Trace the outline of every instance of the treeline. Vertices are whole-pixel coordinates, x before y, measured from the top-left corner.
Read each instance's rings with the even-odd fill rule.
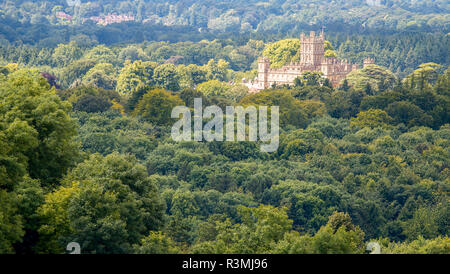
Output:
[[[354,62],[362,63],[363,59],[368,57],[375,58],[375,63],[388,68],[402,78],[411,73],[413,69],[423,63],[430,62],[435,62],[447,67],[450,63],[450,58],[449,51],[445,49],[450,47],[450,37],[447,35],[441,36],[437,35],[400,33],[386,36],[380,35],[353,35],[345,38],[339,35],[326,37],[335,46],[340,58],[345,58]]]
[[[307,72],[291,87],[277,87],[255,94],[232,91],[233,87],[217,79],[201,83],[194,89],[161,84],[155,68],[138,61],[130,64],[129,87],[123,92],[82,85],[64,91],[51,87],[52,78],[36,70],[22,69],[13,64],[3,67],[0,74],[0,134],[1,148],[0,188],[1,202],[0,252],[23,253],[63,253],[68,242],[79,242],[84,253],[363,253],[367,242],[375,240],[381,245],[383,253],[449,253],[449,138],[450,78],[448,69],[442,74],[437,64],[424,64],[401,81],[386,69],[375,65],[352,73],[338,90],[324,85],[317,74]],[[204,98],[204,105],[280,105],[280,149],[275,153],[261,153],[257,142],[175,142],[170,138],[171,110],[176,105],[192,106],[193,98]],[[212,76],[221,77],[225,71],[211,69]]]
[[[278,33],[297,32],[301,29],[318,28],[325,26],[332,31],[343,30],[348,33],[354,32],[375,31],[435,31],[447,33],[449,29],[448,4],[445,0],[410,1],[406,0],[387,0],[379,1],[380,5],[376,5],[377,1],[357,0],[350,1],[310,0],[305,1],[281,0],[261,1],[257,0],[245,1],[241,0],[225,1],[206,0],[184,1],[158,1],[152,0],[130,1],[109,1],[105,0],[89,1],[80,1],[82,5],[70,7],[66,1],[16,1],[4,0],[1,6],[5,14],[21,22],[36,24],[74,24],[79,25],[92,16],[100,16],[112,13],[134,15],[137,22],[146,22],[169,26],[189,26],[215,32],[244,32],[260,31]],[[66,12],[74,17],[70,20],[56,17],[56,12]]]
[[[256,60],[266,52],[270,52],[270,47],[275,44],[280,45],[275,52],[271,52],[269,56],[274,64],[280,58],[284,61],[300,56],[283,56],[288,52],[298,53],[300,44],[298,39],[287,39],[271,43],[259,38],[225,39],[203,40],[199,42],[186,41],[173,43],[167,42],[147,42],[135,44],[106,46],[82,37],[74,38],[72,42],[60,44],[54,47],[45,48],[23,45],[6,44],[0,47],[0,64],[17,63],[23,67],[36,67],[42,71],[55,75],[58,83],[62,88],[67,88],[75,82],[80,81],[89,76],[89,71],[100,63],[107,64],[111,67],[109,77],[116,83],[120,77],[120,71],[127,66],[127,62],[133,62],[138,60],[189,66],[190,65],[205,66],[212,58],[217,62],[222,59],[228,63],[227,69],[235,71],[249,71],[256,68]],[[369,57],[374,58],[377,64],[387,67],[399,77],[403,78],[419,65],[426,62],[434,62],[446,67],[450,62],[448,50],[450,40],[448,36],[428,34],[399,34],[387,36],[371,35],[363,35],[347,36],[330,34],[326,37],[331,43],[328,49],[335,49],[335,53],[339,58],[362,64],[363,59]],[[240,81],[240,77],[226,80]],[[290,41],[298,41],[298,43],[287,43]]]
[[[146,23],[127,22],[105,26],[99,26],[94,23],[86,23],[82,25],[73,25],[65,26],[53,25],[42,23],[33,24],[25,22],[20,22],[4,14],[0,10],[0,43],[3,45],[8,43],[36,45],[40,48],[52,48],[61,43],[66,43],[72,40],[79,41],[86,45],[105,44],[117,44],[140,43],[146,41],[168,41],[172,42],[185,41],[199,41],[203,39],[211,39],[213,36],[209,33],[200,33],[197,28],[186,26],[165,26]]]

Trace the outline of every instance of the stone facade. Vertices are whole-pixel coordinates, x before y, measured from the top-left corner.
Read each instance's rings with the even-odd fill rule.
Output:
[[[313,71],[322,72],[324,77],[328,78],[334,87],[338,86],[341,81],[345,78],[347,74],[354,70],[358,70],[358,65],[349,63],[347,60],[340,60],[334,57],[324,57],[324,35],[323,31],[318,37],[315,32],[311,32],[309,37],[302,33],[300,37],[301,42],[300,55],[300,62],[295,62],[277,69],[270,68],[270,60],[265,57],[258,58],[258,77],[249,81],[244,80],[244,84],[249,87],[251,92],[257,92],[263,89],[271,87],[275,85],[293,84],[296,77],[300,76],[306,71]],[[363,65],[374,64],[374,59],[366,59]]]

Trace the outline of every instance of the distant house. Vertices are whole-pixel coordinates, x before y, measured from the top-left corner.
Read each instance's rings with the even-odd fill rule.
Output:
[[[56,13],[56,17],[63,20],[72,21],[73,17],[71,15],[67,14],[64,12],[61,11]]]
[[[101,25],[108,25],[116,23],[120,23],[130,21],[135,21],[135,17],[132,15],[123,15],[109,14],[103,17],[97,16],[90,17],[89,19]]]

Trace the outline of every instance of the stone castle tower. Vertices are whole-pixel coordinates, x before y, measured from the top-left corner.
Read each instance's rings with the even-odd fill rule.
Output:
[[[328,78],[334,87],[338,86],[343,79],[352,71],[358,69],[358,65],[349,63],[347,60],[340,60],[334,57],[324,57],[325,40],[325,36],[323,32],[317,36],[314,32],[310,32],[309,36],[302,33],[300,36],[301,45],[299,50],[300,52],[300,62],[292,63],[281,68],[277,69],[270,68],[270,60],[265,57],[258,58],[258,77],[248,82],[245,79],[244,84],[249,87],[250,91],[254,92],[271,87],[275,85],[293,85],[294,79],[300,76],[307,71],[314,71],[321,72],[324,78]],[[374,59],[364,59],[364,66],[374,64]]]
[[[375,64],[375,62],[373,58],[367,58],[365,59],[364,59],[363,63],[363,67],[367,67],[366,66]]]
[[[316,36],[314,32],[311,32],[309,38],[302,33],[300,37],[301,45],[300,53],[301,57],[300,64],[306,66],[311,66],[317,69],[320,67],[324,57],[324,33],[322,32],[320,36]]]
[[[258,59],[258,78],[257,78],[260,84],[261,84],[259,88],[264,89],[264,87],[268,86],[268,73],[270,69],[270,61],[269,59],[265,57],[262,57]]]

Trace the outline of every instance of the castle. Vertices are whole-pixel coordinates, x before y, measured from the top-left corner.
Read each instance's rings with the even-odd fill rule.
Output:
[[[358,69],[358,65],[349,63],[347,60],[340,60],[334,57],[324,57],[324,35],[323,31],[318,37],[315,32],[311,32],[309,37],[302,33],[300,37],[301,44],[300,51],[300,62],[291,63],[278,69],[270,68],[270,59],[263,57],[258,59],[258,77],[249,81],[243,80],[244,84],[249,88],[250,92],[257,92],[264,89],[269,88],[275,85],[282,85],[286,84],[291,85],[294,83],[294,79],[301,75],[306,71],[313,71],[322,72],[324,77],[328,78],[334,87],[338,86],[341,81],[352,71]],[[364,66],[375,63],[373,59],[364,59]]]

